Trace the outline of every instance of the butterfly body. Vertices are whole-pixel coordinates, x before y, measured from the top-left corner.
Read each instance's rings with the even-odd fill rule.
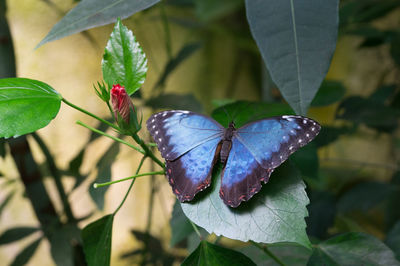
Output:
[[[309,142],[318,134],[320,127],[314,120],[299,116],[285,116],[268,118],[249,123],[237,129],[232,121],[227,128],[222,127],[219,123],[209,117],[186,111],[164,111],[151,116],[147,122],[147,128],[155,141],[162,156],[166,161],[166,175],[174,193],[180,201],[191,201],[196,194],[209,186],[211,182],[212,169],[218,159],[224,164],[220,192],[220,196],[226,204],[232,207],[237,207],[242,202],[248,200],[261,189],[261,183],[266,183],[274,169],[287,159],[292,153]]]

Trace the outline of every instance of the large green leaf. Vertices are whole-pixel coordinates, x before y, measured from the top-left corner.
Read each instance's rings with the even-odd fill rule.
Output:
[[[55,40],[92,28],[108,24],[114,22],[118,17],[122,18],[126,18],[133,14],[149,7],[160,1],[161,0],[86,0],[82,0],[77,6],[67,13],[51,30],[47,35],[37,46],[38,47],[48,42]]]
[[[305,115],[310,104],[328,70],[336,44],[338,24],[338,6],[339,0],[322,1],[318,0],[301,1],[297,0],[246,0],[246,6],[247,16],[253,36],[259,48],[273,80],[276,84],[284,97],[297,114]]]
[[[305,231],[306,225],[304,218],[308,215],[306,207],[309,201],[305,192],[305,186],[298,173],[290,163],[286,163],[281,166],[273,173],[269,182],[263,186],[260,192],[247,202],[243,203],[237,208],[232,208],[225,205],[219,196],[220,176],[220,171],[217,171],[213,176],[214,181],[212,187],[204,191],[202,195],[193,201],[188,203],[181,203],[182,208],[187,217],[210,233],[214,233],[220,235],[233,239],[244,241],[252,240],[256,242],[270,243],[283,242],[295,242],[307,247],[309,247],[310,243]]]
[[[182,266],[196,265],[201,266],[216,265],[223,266],[227,266],[256,265],[247,257],[239,252],[209,243],[206,241],[202,241],[199,245],[197,249],[186,258],[182,264]]]
[[[106,266],[110,265],[111,251],[112,229],[114,215],[106,215],[100,219],[86,226],[82,231],[83,246],[85,255],[86,261],[89,266]]]
[[[107,44],[105,50],[103,57],[102,64],[103,78],[107,84],[120,84],[124,86],[128,94],[131,95],[138,90],[145,81],[147,70],[147,60],[143,51],[132,32],[129,30],[118,20]]]
[[[62,98],[61,95],[48,85],[42,82],[36,80],[21,78],[10,78],[6,79],[0,79],[0,138],[3,137],[7,138],[20,136],[37,130],[47,125],[57,114],[59,110]]]
[[[347,234],[340,235],[327,240],[317,245],[307,265],[385,265],[400,265],[400,262],[396,260],[393,251],[391,250],[379,240],[372,236],[362,233],[345,233]]]

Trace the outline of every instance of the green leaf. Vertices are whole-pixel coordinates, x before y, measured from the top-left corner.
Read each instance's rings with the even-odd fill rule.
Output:
[[[333,81],[323,81],[320,88],[314,98],[311,104],[313,106],[324,106],[332,104],[337,102],[342,99],[345,94],[346,90],[344,86],[343,86],[341,82]]]
[[[195,112],[201,113],[203,110],[201,103],[195,98],[193,94],[183,94],[185,95],[178,94],[174,94],[162,94],[158,96],[151,98],[146,101],[146,105],[155,109],[161,109],[168,108],[166,109],[185,110],[189,110]]]
[[[129,30],[118,19],[108,42],[107,43],[103,57],[102,64],[103,78],[108,85],[117,84],[124,86],[128,94],[131,95],[138,90],[145,81],[147,70],[147,60],[143,51],[132,32]]]
[[[393,250],[396,255],[397,259],[400,260],[400,221],[398,221],[388,233],[386,237],[385,243]]]
[[[183,212],[181,207],[179,203],[179,201],[176,201],[174,205],[170,223],[172,234],[170,242],[170,246],[173,247],[194,232],[194,230],[190,222],[187,218]]]
[[[10,265],[11,266],[15,266],[26,265],[26,264],[33,255],[38,247],[42,239],[43,238],[40,238],[38,239],[27,246],[18,254]]]
[[[215,119],[222,125],[225,127],[228,127],[229,123],[233,121],[236,127],[238,128],[249,122],[270,117],[282,115],[289,115],[294,113],[287,104],[273,103],[262,103],[243,101],[238,101],[218,108],[213,111],[212,116]]]
[[[263,186],[260,192],[248,201],[243,203],[237,208],[232,208],[225,205],[219,196],[220,176],[220,169],[213,174],[213,184],[211,188],[206,190],[193,201],[188,203],[181,203],[182,209],[188,218],[209,232],[224,236],[233,239],[244,241],[252,240],[256,242],[270,243],[283,242],[295,242],[307,247],[311,246],[305,231],[306,225],[304,218],[308,215],[306,207],[309,201],[305,192],[305,186],[298,173],[294,167],[289,163],[285,163],[272,174],[269,182]]]
[[[311,250],[299,245],[292,243],[277,243],[275,244],[270,244],[266,246],[269,252],[279,259],[284,265],[297,266],[305,266],[312,252]],[[270,266],[274,266],[278,265],[274,259],[268,254],[263,250],[253,245],[247,246],[238,250],[247,256],[251,259],[258,265]]]
[[[339,0],[324,1],[316,0],[304,1],[284,0],[280,1],[272,0],[246,0],[246,7],[247,17],[252,34],[259,48],[273,80],[286,100],[297,114],[306,115],[309,106],[328,70],[336,44],[338,24],[338,6]]]
[[[333,226],[336,214],[336,201],[335,197],[332,193],[328,191],[323,191],[311,190],[308,194],[310,198],[310,204],[308,205],[309,217],[306,218],[307,226],[307,234],[321,239],[326,239],[328,234],[328,229]]]
[[[253,261],[244,255],[236,251],[212,244],[205,241],[202,241],[196,250],[186,258],[182,264],[182,266],[195,265],[203,266],[212,265],[226,266],[245,265],[256,265]]]
[[[104,154],[102,158],[97,162],[97,167],[98,171],[96,180],[92,183],[89,189],[89,193],[92,199],[95,203],[98,209],[103,210],[104,206],[104,198],[105,194],[109,187],[109,186],[94,188],[93,185],[95,183],[103,183],[111,181],[111,167],[115,160],[115,159],[119,152],[119,142],[114,142]]]
[[[30,227],[16,227],[7,230],[0,235],[0,245],[7,244],[11,243],[12,242],[20,240],[38,231],[39,229],[40,228]]]
[[[83,0],[71,10],[56,24],[42,41],[38,44],[36,48],[48,42],[60,39],[67,36],[92,28],[112,23],[118,18],[126,18],[159,2],[159,0],[143,0],[139,1],[133,0],[118,0],[114,1],[106,0]]]
[[[327,240],[317,245],[307,265],[383,265],[400,265],[400,262],[396,260],[393,252],[385,245],[380,241],[374,237],[363,233],[346,233]]]
[[[82,231],[83,246],[86,260],[89,266],[95,265],[98,266],[106,266],[110,265],[111,251],[112,229],[114,215],[106,215],[100,219],[86,226]]]
[[[368,182],[364,182],[356,185],[350,189],[340,197],[337,205],[339,211],[344,213],[351,212],[355,210],[359,210],[365,212],[369,210],[375,206],[381,203],[389,197],[393,191],[393,187],[389,184],[373,181]]]
[[[305,177],[310,177],[316,179],[318,178],[319,162],[317,151],[317,146],[313,143],[309,143],[309,144],[305,146],[300,149],[295,153],[291,156],[292,160],[300,171],[302,176]]]
[[[3,137],[7,138],[20,136],[37,130],[47,125],[57,114],[59,110],[62,98],[61,95],[48,85],[40,81],[22,78],[9,78],[7,79],[0,79],[0,138]]]

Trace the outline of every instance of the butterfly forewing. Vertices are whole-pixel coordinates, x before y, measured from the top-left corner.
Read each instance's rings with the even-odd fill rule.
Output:
[[[202,115],[187,111],[165,111],[152,115],[147,122],[147,128],[155,141],[162,156],[167,160],[174,160],[199,145],[206,142],[218,138],[222,138],[224,128],[211,118]]]

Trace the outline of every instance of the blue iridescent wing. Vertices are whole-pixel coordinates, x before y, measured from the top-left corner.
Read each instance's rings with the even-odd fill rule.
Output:
[[[224,128],[213,119],[203,115],[187,111],[164,111],[152,115],[147,121],[147,128],[155,141],[162,156],[167,160],[174,160],[189,151],[205,142],[222,137]]]
[[[232,145],[223,175],[220,191],[220,195],[226,204],[236,208],[241,202],[249,199],[261,189],[261,182],[268,183],[269,177],[273,170],[286,160],[296,150],[310,142],[320,132],[320,125],[313,120],[305,117],[297,116],[282,116],[256,121],[248,124],[235,131],[232,140]]]
[[[166,159],[166,175],[174,193],[180,201],[187,201],[192,200],[195,194],[209,186],[211,180],[212,168],[216,160],[216,151],[218,144],[222,139],[224,128],[211,118],[191,112],[185,111],[166,111],[155,114],[148,119],[147,123],[147,127],[154,140],[155,140],[162,157]]]

